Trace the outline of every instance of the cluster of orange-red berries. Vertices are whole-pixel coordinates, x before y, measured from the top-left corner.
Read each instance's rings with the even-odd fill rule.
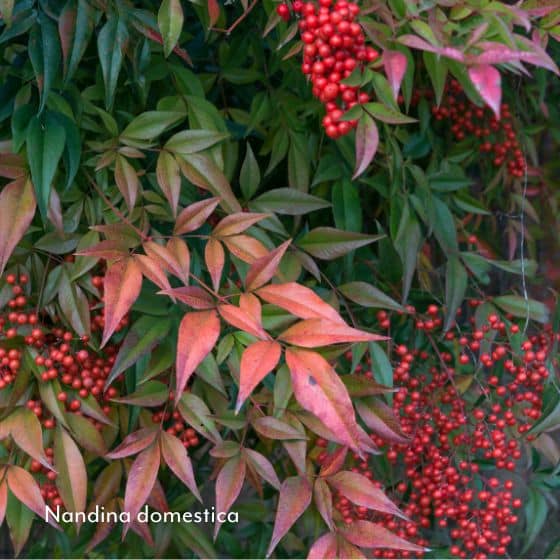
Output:
[[[152,414],[152,419],[154,423],[161,424],[166,431],[168,433],[179,438],[185,448],[194,447],[200,444],[199,436],[196,431],[185,422],[178,411],[171,412],[166,410],[161,410]]]
[[[312,84],[312,94],[325,104],[326,114],[322,121],[326,134],[333,139],[346,134],[358,124],[356,120],[341,120],[345,112],[357,104],[369,102],[369,95],[358,87],[345,84],[344,80],[350,76],[355,70],[377,59],[379,54],[374,48],[365,45],[365,37],[361,25],[355,21],[360,12],[360,8],[356,3],[343,0],[319,0],[319,6],[312,2],[303,2],[296,0],[291,5],[292,12],[300,17],[298,24],[303,45],[303,55],[302,72],[310,77]],[[277,8],[278,14],[286,21],[290,19],[291,11],[287,4],[280,4]]]
[[[437,121],[447,120],[451,122],[451,131],[455,138],[460,141],[470,136],[477,138],[480,142],[479,149],[481,153],[492,154],[494,167],[500,167],[506,163],[508,174],[513,177],[520,178],[524,176],[526,171],[526,161],[515,131],[509,106],[505,103],[501,105],[500,120],[496,118],[488,107],[478,107],[467,99],[460,84],[456,80],[452,80],[449,84],[447,93],[441,106],[432,108],[432,113]]]

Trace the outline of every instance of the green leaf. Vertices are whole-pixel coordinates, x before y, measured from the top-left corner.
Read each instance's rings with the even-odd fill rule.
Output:
[[[374,119],[391,124],[405,124],[417,122],[417,119],[406,116],[399,111],[378,102],[372,102],[366,104],[363,106],[366,112],[370,114]]]
[[[309,188],[310,176],[310,161],[307,136],[303,134],[291,134],[291,139],[288,152],[288,182],[290,186],[300,191],[307,192]]]
[[[444,325],[444,331],[447,331],[452,325],[456,317],[456,313],[464,298],[466,293],[468,277],[467,272],[461,263],[458,257],[453,256],[448,260],[446,268],[446,286],[445,290],[446,314]]]
[[[239,176],[241,190],[245,199],[249,200],[256,192],[259,186],[261,179],[261,175],[259,167],[250,144],[247,142],[246,154],[240,171],[240,178]]]
[[[423,51],[422,55],[426,69],[431,80],[435,95],[437,107],[441,104],[446,82],[447,70],[446,59],[428,51]]]
[[[113,106],[116,87],[122,64],[124,45],[128,35],[127,29],[124,23],[117,14],[112,13],[108,16],[108,20],[98,34],[97,43],[99,58],[103,75],[105,95],[105,105],[107,110],[111,110]]]
[[[82,147],[79,129],[74,121],[62,113],[53,113],[54,118],[58,120],[63,127],[66,135],[65,149],[63,155],[67,176],[64,189],[67,189],[71,187],[79,169]]]
[[[526,538],[523,549],[520,554],[522,554],[530,548],[539,534],[547,519],[549,510],[547,501],[541,492],[535,489],[529,487],[527,499],[525,505],[525,516],[527,521]]]
[[[292,188],[278,188],[266,192],[255,199],[250,204],[251,211],[266,212],[289,215],[303,215],[313,211],[329,207],[331,204],[323,199]]]
[[[44,116],[37,116],[32,119],[27,130],[27,153],[32,179],[35,189],[38,206],[44,221],[46,221],[52,183],[65,146],[66,136],[64,128],[52,114],[47,112]]]
[[[227,138],[229,134],[212,130],[196,129],[192,129],[179,132],[172,136],[165,145],[165,149],[176,154],[181,155],[195,154],[211,147]]]
[[[64,316],[75,332],[80,336],[89,336],[91,332],[90,321],[89,303],[85,295],[78,285],[72,282],[65,267],[63,269],[60,280],[58,296],[60,307]]]
[[[34,513],[22,503],[10,492],[8,494],[8,502],[6,512],[6,519],[15,555],[18,556],[28,539],[34,517]]]
[[[68,24],[66,29],[61,29],[61,23],[59,19],[59,29],[62,39],[62,43],[64,58],[64,81],[65,85],[69,84],[81,61],[93,32],[95,25],[95,13],[94,6],[87,0],[69,0],[61,16],[61,21],[65,12],[70,11]],[[70,51],[66,53],[64,47],[65,43],[64,32],[68,33],[67,43]]]
[[[548,322],[549,318],[549,311],[544,303],[528,298],[526,299],[520,296],[512,295],[507,296],[501,296],[493,298],[493,302],[504,311],[511,314],[516,317],[527,318],[542,323]]]
[[[315,257],[326,260],[331,260],[342,256],[354,250],[369,244],[385,237],[384,235],[371,235],[344,231],[329,227],[319,227],[310,231],[299,240],[297,244],[299,247]]]
[[[154,407],[162,405],[168,400],[170,391],[168,386],[160,381],[150,380],[143,384],[134,392],[128,395],[111,399],[114,402],[123,403],[131,405],[146,407]]]
[[[443,251],[448,255],[457,253],[458,247],[456,228],[453,216],[447,205],[440,199],[434,196],[431,200],[433,215],[433,227],[434,233]]]
[[[379,344],[375,342],[370,342],[368,343],[372,369],[374,377],[378,382],[387,387],[393,387],[393,370],[387,354]],[[388,398],[392,397],[389,393]]]
[[[403,212],[397,233],[394,242],[394,246],[401,259],[403,266],[403,303],[407,300],[408,295],[417,264],[417,259],[423,240],[420,226],[416,217],[409,211],[407,206],[407,211]]]
[[[356,184],[347,179],[334,184],[332,194],[332,205],[335,223],[338,228],[349,231],[360,232],[362,229],[362,207],[358,188]]]
[[[166,58],[170,55],[178,41],[180,36],[184,20],[184,16],[180,0],[163,0],[158,11],[158,26],[163,39],[164,51],[164,55]]]
[[[109,376],[106,382],[106,386],[109,386],[118,375],[136,363],[140,358],[148,353],[166,336],[170,329],[170,321],[165,318],[159,318],[155,321],[153,317],[147,316],[143,316],[136,321],[127,334],[120,348]]]
[[[172,111],[147,111],[139,115],[132,120],[124,130],[121,135],[122,141],[131,140],[152,140],[161,134],[167,129],[174,125],[185,117],[185,113]]]
[[[37,24],[33,27],[29,37],[28,50],[29,57],[31,61],[40,93],[40,97],[39,114],[43,111],[50,91],[57,76],[60,60],[61,58],[58,31],[52,20],[43,13],[41,13],[38,18]]]
[[[459,169],[454,168],[452,171],[446,172],[441,172],[428,176],[430,188],[437,191],[444,192],[449,192],[465,188],[472,185],[473,181],[470,179],[464,176],[463,172]]]
[[[374,286],[365,282],[357,281],[342,285],[337,289],[347,298],[364,307],[374,308],[389,309],[397,311],[402,311],[403,307],[390,297]]]

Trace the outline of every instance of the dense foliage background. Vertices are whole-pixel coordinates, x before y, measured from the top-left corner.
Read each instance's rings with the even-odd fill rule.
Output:
[[[0,1],[0,515],[5,556],[46,557],[365,557],[559,557],[557,500],[560,475],[558,361],[560,256],[558,205],[560,124],[558,75],[560,12],[558,2],[466,0],[403,0],[277,4],[267,0],[164,2],[5,0]],[[239,511],[239,525],[150,524],[44,524],[45,504],[69,511],[89,511],[97,505],[135,515],[145,503],[157,511],[194,511],[203,507]]]

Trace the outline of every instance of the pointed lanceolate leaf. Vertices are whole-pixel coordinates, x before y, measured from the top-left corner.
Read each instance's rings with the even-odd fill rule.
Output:
[[[407,519],[399,509],[385,494],[382,490],[378,488],[367,478],[361,474],[350,471],[341,471],[327,478],[327,481],[331,486],[356,505],[366,507],[369,509],[383,512],[398,516]]]
[[[369,244],[383,238],[385,235],[371,235],[341,230],[329,227],[319,227],[312,230],[302,237],[297,243],[299,247],[315,257],[326,260],[331,260],[342,256],[354,250]]]
[[[190,377],[215,345],[220,333],[220,322],[216,311],[188,312],[183,318],[179,328],[176,363],[176,385],[175,398],[176,402],[180,399]]]
[[[253,421],[253,425],[256,431],[268,439],[287,440],[303,440],[307,439],[303,429],[301,431],[284,421],[274,417],[268,416],[264,416]]]
[[[104,289],[105,321],[102,341],[101,346],[104,346],[112,335],[122,319],[130,309],[140,293],[142,282],[142,274],[138,263],[132,258],[126,258],[114,263],[108,267],[104,280]]]
[[[63,268],[60,278],[58,297],[60,307],[64,316],[73,329],[79,336],[90,335],[90,315],[89,304],[86,296],[79,286],[71,281],[66,269]]]
[[[175,298],[189,306],[199,310],[211,309],[215,307],[215,303],[211,296],[203,289],[197,286],[185,286],[187,287],[174,288],[167,290],[163,290],[157,293],[168,295]]]
[[[14,493],[9,493],[6,514],[6,520],[9,530],[10,537],[14,550],[14,555],[18,558],[28,539],[35,516],[33,512],[29,509],[12,494]]]
[[[129,123],[120,136],[123,141],[130,140],[139,140],[148,141],[152,140],[177,123],[185,118],[183,111],[159,111],[146,111],[137,116]]]
[[[244,452],[248,460],[259,475],[276,489],[279,490],[281,486],[280,482],[272,464],[265,456],[258,452],[245,447]]]
[[[365,548],[373,548],[394,549],[402,551],[425,552],[426,549],[399,537],[381,525],[364,520],[357,520],[348,525],[341,527],[340,531],[343,536],[354,545]]]
[[[245,479],[246,467],[245,459],[240,454],[229,459],[222,468],[219,473],[216,480],[216,511],[227,513],[240,493]],[[214,540],[215,540],[221,526],[221,522],[216,520],[214,531]]]
[[[17,244],[25,234],[34,217],[36,206],[35,197],[31,181],[23,179],[19,179],[12,182],[5,186],[0,193],[0,274],[1,276],[10,256]]]
[[[249,291],[257,289],[272,279],[276,273],[281,260],[292,240],[288,240],[272,251],[267,255],[256,260],[252,263],[250,268],[247,273],[245,281],[246,287]]]
[[[368,113],[364,113],[360,118],[357,125],[355,142],[356,162],[353,177],[354,180],[365,171],[373,159],[377,151],[379,140],[379,135],[378,128],[375,121]]]
[[[151,380],[141,384],[137,390],[132,393],[125,396],[112,398],[110,400],[114,402],[129,404],[137,406],[148,407],[160,406],[166,403],[169,398],[169,389],[167,385],[159,381]]]
[[[310,348],[331,345],[329,344],[364,342],[380,340],[386,340],[387,337],[377,335],[349,327],[343,323],[330,321],[326,319],[309,319],[298,322],[279,335],[279,339],[293,345]]]
[[[130,434],[112,451],[106,454],[107,459],[120,459],[138,453],[146,448],[153,443],[158,433],[156,429],[152,428],[143,428]]]
[[[213,234],[218,237],[223,237],[240,234],[253,225],[261,221],[269,216],[268,214],[260,213],[239,212],[239,213],[230,214],[221,220],[214,229]]]
[[[163,149],[159,154],[157,162],[156,173],[158,184],[163,192],[172,210],[173,216],[176,216],[178,202],[180,193],[181,183],[180,168],[173,155]]]
[[[8,488],[6,480],[3,480],[0,484],[0,527],[3,523],[5,518],[8,498]]]
[[[105,105],[108,110],[112,109],[117,84],[122,64],[123,57],[123,53],[128,35],[127,28],[123,20],[118,16],[118,12],[114,11],[109,15],[108,20],[99,32],[97,38],[97,45],[102,72],[105,90]]]
[[[241,358],[240,369],[240,384],[236,408],[237,413],[244,402],[254,389],[264,378],[269,373],[275,368],[280,358],[281,352],[281,347],[276,341],[257,341],[245,349]]]
[[[251,314],[242,308],[227,304],[223,304],[218,307],[219,312],[223,319],[231,325],[260,339],[268,339],[270,338],[263,328],[259,321]]]
[[[116,184],[126,203],[129,210],[131,212],[135,205],[139,188],[139,181],[137,173],[133,166],[122,155],[118,154],[115,161],[115,171],[114,175]]]
[[[479,65],[469,68],[468,73],[471,80],[480,95],[492,110],[498,120],[500,117],[500,111],[502,91],[501,88],[501,73],[491,65]]]
[[[185,234],[198,229],[205,224],[210,215],[214,212],[220,201],[219,197],[213,197],[192,204],[182,210],[177,218],[174,229],[174,233],[177,235]]]
[[[360,452],[361,447],[360,438],[353,405],[346,389],[340,378],[329,363],[319,354],[310,351],[288,348],[286,352],[286,361],[290,370],[294,394],[299,404],[305,409],[317,416],[328,429],[335,433],[340,442],[356,451]]]
[[[70,0],[67,4],[59,20],[59,31],[63,53],[65,77],[64,78],[65,84],[68,84],[76,71],[87,47],[95,26],[95,8],[86,0],[77,0],[77,2]]]
[[[10,415],[6,421],[9,428],[10,434],[19,448],[20,448],[31,457],[49,469],[53,468],[49,462],[44,451],[43,446],[41,424],[36,415],[30,410],[21,406],[15,412]]]
[[[124,511],[128,512],[132,520],[134,520],[142,507],[146,502],[155,484],[160,464],[160,447],[157,442],[152,444],[144,450],[137,456],[130,469],[127,480],[124,501]]]
[[[398,51],[392,51],[385,48],[382,58],[385,72],[393,93],[393,97],[397,100],[398,93],[407,68],[407,57],[402,53]]]
[[[164,0],[161,4],[158,13],[158,26],[162,36],[164,47],[164,55],[166,58],[170,55],[178,40],[183,26],[184,16],[180,0]]]
[[[280,489],[279,498],[272,538],[267,551],[268,558],[280,540],[284,537],[300,516],[304,513],[311,503],[312,493],[312,489],[307,477],[303,476],[289,477],[283,482]]]
[[[67,432],[59,426],[56,429],[54,439],[54,465],[57,470],[56,486],[63,501],[66,510],[73,512],[85,512],[87,493],[87,475],[85,463],[81,453],[77,445]]]
[[[331,532],[323,535],[313,543],[307,557],[308,560],[318,560],[335,559],[339,558],[338,551],[338,543],[336,534]]]
[[[366,426],[371,430],[386,440],[398,444],[405,444],[410,442],[410,438],[401,430],[399,422],[392,409],[380,400],[371,400],[366,401],[356,400],[356,410]]]
[[[212,286],[216,292],[219,290],[222,273],[225,261],[225,254],[223,246],[221,242],[214,238],[210,238],[205,247],[205,251],[204,255],[207,268],[212,280]]]
[[[323,477],[318,477],[315,481],[313,488],[313,496],[315,505],[321,516],[331,531],[334,530],[334,526],[332,514],[333,508],[332,492]]]
[[[162,456],[164,461],[180,480],[184,483],[201,503],[202,499],[198,490],[194,476],[193,469],[191,461],[183,444],[178,438],[165,432],[161,432],[161,446]]]

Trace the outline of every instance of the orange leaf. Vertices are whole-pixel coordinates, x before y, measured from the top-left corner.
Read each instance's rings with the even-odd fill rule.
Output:
[[[229,459],[222,468],[219,473],[216,480],[216,511],[220,512],[227,513],[239,495],[241,491],[245,477],[246,469],[246,464],[244,459],[240,454]],[[214,541],[222,524],[217,518],[214,530]]]
[[[154,486],[157,476],[160,463],[160,448],[157,443],[153,443],[140,453],[133,463],[128,474],[124,502],[124,510],[130,514],[131,520],[135,519],[141,508],[147,500]]]
[[[8,485],[10,490],[18,500],[43,519],[47,520],[46,517],[46,505],[40,491],[39,486],[31,474],[22,468],[14,465],[8,466],[7,479]],[[48,522],[59,530],[60,528],[54,519],[49,519]]]
[[[267,374],[275,368],[280,358],[281,352],[281,346],[275,341],[257,341],[245,349],[241,358],[240,369],[240,384],[236,407],[237,413],[246,399]]]
[[[5,186],[0,193],[0,275],[1,275],[13,250],[26,232],[34,217],[36,208],[36,203],[32,182],[22,178],[14,181]]]
[[[356,505],[366,507],[370,509],[398,516],[407,519],[395,504],[387,497],[383,491],[378,488],[367,478],[361,474],[349,471],[341,471],[327,478],[329,484]]]
[[[222,244],[217,240],[213,238],[210,238],[205,247],[205,261],[212,280],[212,284],[215,291],[219,291],[220,282],[225,260],[225,253]]]
[[[227,304],[223,304],[218,306],[219,311],[224,320],[233,326],[243,331],[253,335],[261,339],[270,339],[269,335],[265,332],[260,324],[248,313],[242,309],[233,305]]]
[[[308,560],[313,560],[334,559],[338,558],[338,545],[337,538],[335,533],[326,533],[314,542],[307,556]]]
[[[345,324],[343,319],[333,307],[321,299],[313,290],[294,282],[280,284],[275,284],[263,287],[257,290],[257,295],[265,301],[283,309],[300,318],[305,319],[321,318]]]
[[[223,218],[216,226],[213,231],[213,235],[217,237],[223,237],[236,235],[241,233],[256,223],[270,216],[269,214],[261,213],[239,212],[228,215]]]
[[[40,422],[35,414],[30,410],[24,407],[20,407],[8,417],[7,422],[11,435],[17,445],[31,457],[36,460],[49,469],[53,469],[47,458],[43,448],[42,432]]]
[[[267,551],[268,558],[279,542],[286,534],[297,520],[305,511],[310,506],[312,495],[312,489],[307,477],[301,476],[296,476],[285,479],[280,489],[279,499],[272,538]]]
[[[286,352],[286,361],[290,370],[294,395],[301,406],[315,415],[336,435],[340,442],[361,453],[360,437],[351,400],[345,387],[340,378],[329,363],[321,355],[310,351],[288,348]]]
[[[253,262],[249,270],[248,270],[245,282],[247,290],[255,290],[270,281],[276,273],[281,260],[292,240],[288,240],[264,257],[262,257]]]
[[[405,550],[415,552],[425,552],[426,549],[410,542],[396,535],[381,525],[363,520],[357,520],[352,523],[340,528],[340,532],[348,541],[357,546],[367,548],[386,548],[400,550]]]
[[[142,273],[138,264],[132,257],[113,263],[107,270],[104,280],[105,321],[102,340],[101,347],[105,345],[117,327],[120,321],[130,309],[140,293],[142,282]]]
[[[109,459],[120,459],[140,452],[153,443],[158,432],[155,428],[143,428],[126,436],[126,437],[113,451],[106,454],[105,457]]]
[[[186,243],[180,237],[172,237],[167,244],[167,248],[174,258],[174,263],[173,261],[174,268],[170,271],[177,276],[185,285],[189,283],[190,267],[190,252]]]
[[[220,334],[220,323],[217,313],[213,311],[188,312],[183,318],[179,328],[176,363],[176,382],[175,403],[179,400],[189,379],[196,369],[213,348]]]
[[[239,302],[239,307],[250,316],[251,316],[256,323],[260,326],[262,326],[262,307],[261,303],[258,298],[251,294],[244,293],[240,295]]]
[[[163,290],[171,290],[171,286],[164,270],[160,265],[160,262],[146,255],[136,254],[134,258],[139,266],[143,275],[152,282]]]
[[[185,287],[174,288],[167,290],[163,290],[159,293],[173,297],[195,309],[210,309],[215,307],[215,303],[209,294],[202,288],[195,286],[187,286]]]
[[[161,449],[164,461],[180,480],[184,483],[201,503],[202,499],[198,490],[194,476],[191,460],[188,456],[187,452],[181,441],[176,437],[169,434],[164,431],[161,434]]]
[[[176,221],[174,229],[174,234],[178,235],[188,233],[198,229],[204,224],[217,207],[220,201],[218,197],[208,198],[190,205],[181,211]]]
[[[298,322],[279,335],[279,339],[291,344],[302,347],[311,348],[333,344],[344,343],[365,342],[379,340],[385,340],[388,338],[355,329],[340,322],[335,322],[324,319],[309,319]]]
[[[115,181],[119,190],[123,196],[129,210],[130,212],[134,208],[139,188],[139,182],[137,173],[133,166],[121,155],[117,153],[115,164],[115,172],[114,170]]]
[[[230,252],[235,256],[244,262],[251,264],[257,259],[266,256],[269,252],[265,246],[258,240],[250,236],[243,234],[224,238],[223,241]]]
[[[181,185],[181,178],[179,165],[172,154],[162,149],[158,157],[156,169],[156,173],[157,181],[167,200],[172,210],[173,216],[176,217]]]

